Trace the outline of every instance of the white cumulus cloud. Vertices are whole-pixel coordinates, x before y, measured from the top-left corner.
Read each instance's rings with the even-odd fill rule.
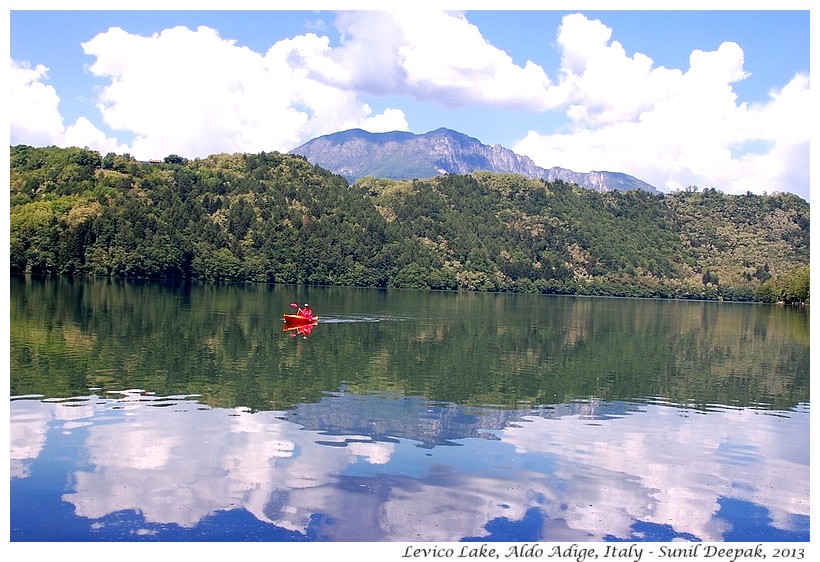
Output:
[[[368,124],[407,126],[400,110],[391,109],[380,115],[373,115],[369,106],[358,99],[356,92],[314,79],[317,71],[306,68],[307,63],[319,68],[331,66],[325,55],[329,47],[327,38],[309,34],[277,42],[264,54],[236,45],[235,41],[223,38],[213,29],[204,26],[194,30],[179,26],[147,37],[128,33],[116,27],[101,33],[82,45],[85,52],[97,60],[87,68],[92,74],[111,81],[101,91],[98,107],[106,124],[114,130],[136,134],[131,151],[139,158],[152,158],[173,153],[193,157],[223,152],[287,151],[313,136]]]
[[[400,110],[388,108],[382,113],[366,119],[362,126],[366,130],[373,133],[397,131],[404,131],[408,129],[408,124],[403,112]]]
[[[48,84],[48,69],[41,64],[32,68],[26,63],[11,59],[10,64],[9,80],[10,84],[9,114],[10,122],[10,141],[12,145],[25,144],[36,146],[71,146],[88,147],[101,152],[116,151],[124,151],[128,148],[118,144],[116,140],[108,137],[98,129],[85,117],[78,118],[74,125],[65,127],[59,108],[60,98],[55,88]]]
[[[58,109],[59,97],[54,87],[46,84],[48,69],[41,64],[32,68],[25,64],[10,60],[10,92],[9,107],[14,109],[9,111],[11,144],[27,143],[41,146],[59,143],[63,133],[63,121]]]
[[[83,52],[94,59],[85,70],[104,84],[95,91],[98,115],[86,115],[67,126],[61,116],[59,90],[48,82],[48,68],[11,61],[11,143],[77,145],[106,151],[129,152],[142,160],[173,154],[194,157],[223,152],[287,151],[317,136],[356,127],[375,132],[412,129],[402,108],[390,107],[374,114],[368,97],[391,96],[437,105],[432,111],[471,107],[493,120],[492,110],[531,112],[535,121],[549,113],[566,116],[568,125],[558,131],[533,128],[509,147],[544,167],[560,166],[582,172],[597,170],[626,172],[667,191],[694,185],[732,192],[792,191],[809,198],[809,123],[806,116],[812,114],[808,75],[799,75],[772,93],[766,102],[752,104],[739,101],[733,85],[746,78],[743,48],[729,41],[712,51],[692,51],[687,69],[659,67],[646,53],[628,53],[607,24],[578,13],[565,15],[553,39],[560,56],[560,69],[552,78],[534,61],[519,66],[506,52],[490,43],[464,12],[418,9],[399,11],[352,11],[335,14],[338,44],[322,33],[323,26],[311,25],[311,32],[277,41],[264,52],[256,52],[208,27],[173,27],[144,37],[113,27],[82,43]]]
[[[562,53],[561,77],[554,87],[572,123],[568,130],[557,133],[543,133],[533,130],[511,148],[530,157],[543,167],[561,166],[581,172],[596,170],[627,172],[662,189],[673,190],[689,186],[714,187],[730,193],[791,191],[809,199],[809,127],[805,118],[811,113],[808,76],[798,75],[780,91],[772,92],[768,102],[752,105],[739,102],[732,85],[748,76],[744,69],[744,52],[738,44],[725,41],[716,51],[692,51],[688,70],[654,67],[651,58],[639,53],[630,57],[618,41],[611,41],[612,31],[600,22],[575,13],[564,18],[557,37]]]
[[[449,106],[479,103],[528,110],[545,110],[548,106],[549,78],[541,67],[531,62],[519,67],[507,53],[489,43],[478,28],[461,13],[417,9],[392,12],[348,11],[339,15],[336,24],[342,36],[340,47],[327,54],[336,65],[312,68],[320,77],[373,94],[403,94]]]

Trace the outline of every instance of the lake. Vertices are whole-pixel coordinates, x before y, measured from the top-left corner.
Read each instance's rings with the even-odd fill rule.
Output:
[[[769,305],[299,286],[197,284],[11,276],[10,284],[10,535],[12,541],[269,541],[276,542],[507,541],[602,542],[613,541],[810,541],[810,391],[808,310]],[[281,315],[291,311],[290,303],[309,303],[321,320],[308,334],[284,331]]]

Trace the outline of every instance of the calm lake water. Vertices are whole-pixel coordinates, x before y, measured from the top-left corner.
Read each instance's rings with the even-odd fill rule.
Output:
[[[10,280],[10,536],[12,541],[728,541],[809,541],[809,311],[766,305],[288,286],[183,284],[15,277]],[[321,321],[308,335],[284,332],[281,318],[293,302],[309,302]]]

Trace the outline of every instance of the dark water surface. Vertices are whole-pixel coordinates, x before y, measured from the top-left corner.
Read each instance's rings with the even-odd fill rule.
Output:
[[[673,541],[809,541],[809,311],[765,305],[287,286],[178,284],[12,277],[10,289],[10,535],[12,541]],[[309,302],[321,320],[308,335],[283,331],[282,317],[291,302]]]

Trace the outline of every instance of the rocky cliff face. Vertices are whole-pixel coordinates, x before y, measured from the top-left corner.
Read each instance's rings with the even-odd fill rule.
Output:
[[[561,180],[599,191],[639,189],[657,193],[653,186],[624,173],[600,171],[581,173],[557,167],[547,169],[537,166],[529,157],[516,154],[511,150],[499,145],[488,146],[473,138],[453,130],[443,128],[420,135],[406,132],[370,133],[357,128],[316,138],[289,152],[304,156],[312,163],[323,167],[345,177],[351,182],[365,176],[395,179],[425,178],[447,173],[466,174],[481,170],[519,174],[528,177],[550,181]]]

